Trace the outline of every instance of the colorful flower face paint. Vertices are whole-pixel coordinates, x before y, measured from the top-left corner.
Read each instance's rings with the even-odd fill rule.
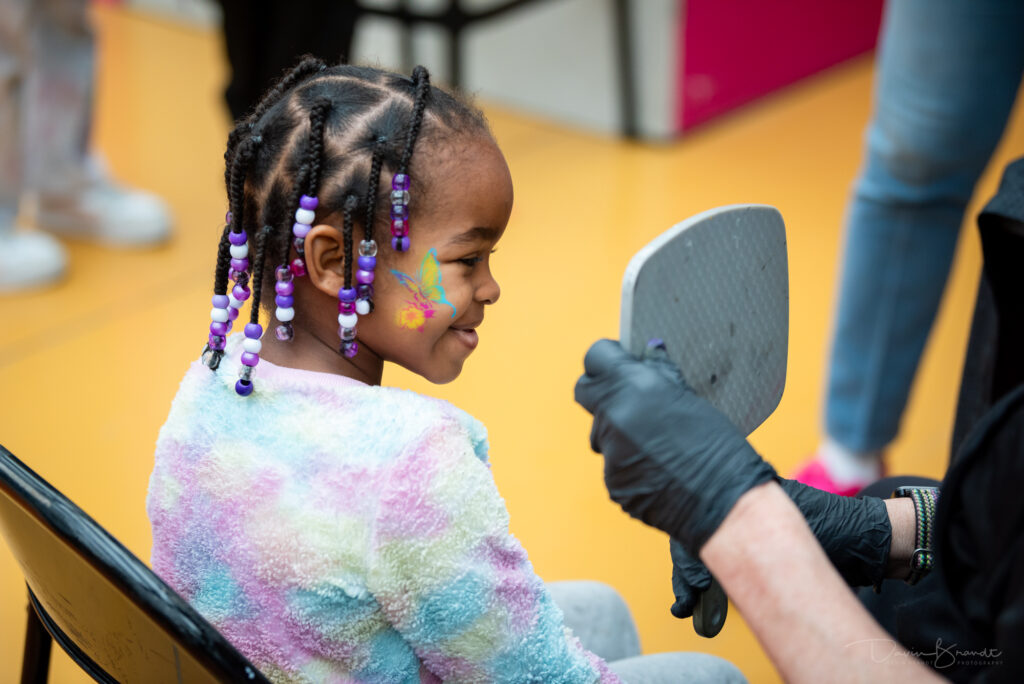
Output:
[[[443,304],[452,308],[452,319],[456,314],[455,307],[447,299],[441,283],[442,278],[436,248],[432,248],[425,255],[417,275],[413,277],[392,269],[391,272],[412,296],[412,300],[406,300],[405,305],[397,311],[396,322],[400,327],[422,331],[426,320],[434,317],[438,306]]]

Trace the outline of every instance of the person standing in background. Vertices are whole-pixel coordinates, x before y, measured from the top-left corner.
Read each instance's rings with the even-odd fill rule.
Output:
[[[895,438],[913,379],[946,282],[967,203],[1006,126],[1024,70],[1024,3],[999,0],[892,0],[887,3],[876,61],[875,108],[867,133],[866,157],[849,211],[845,249],[826,396],[826,439],[812,458],[796,471],[793,478],[823,490],[851,496],[884,474],[884,449]]]
[[[243,119],[275,81],[305,53],[330,63],[349,62],[355,24],[360,12],[355,0],[299,0],[287,3],[270,0],[218,0],[222,13],[226,51],[232,75],[224,94],[233,120]]]
[[[49,233],[121,247],[154,245],[165,241],[170,235],[170,216],[165,204],[155,196],[118,185],[107,176],[100,161],[87,155],[94,82],[94,36],[89,22],[87,0],[0,0],[0,292],[48,284],[63,276],[68,261],[64,248]]]

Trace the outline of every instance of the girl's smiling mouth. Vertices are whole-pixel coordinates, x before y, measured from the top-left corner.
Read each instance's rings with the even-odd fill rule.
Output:
[[[457,339],[471,350],[475,349],[479,343],[479,337],[476,328],[479,324],[470,324],[472,325],[452,326],[449,329]]]

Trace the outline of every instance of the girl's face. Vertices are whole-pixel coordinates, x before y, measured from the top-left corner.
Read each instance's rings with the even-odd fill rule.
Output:
[[[358,356],[371,355],[400,365],[436,383],[447,383],[459,376],[464,362],[477,345],[486,305],[496,303],[501,291],[490,270],[490,256],[508,223],[513,201],[512,179],[502,154],[490,139],[454,144],[450,150],[430,156],[419,168],[430,168],[430,192],[424,203],[417,202],[415,174],[410,191],[410,252],[395,253],[388,244],[379,244],[375,283],[374,312],[358,319],[357,337],[360,347]],[[390,176],[382,174],[380,182],[390,188]]]

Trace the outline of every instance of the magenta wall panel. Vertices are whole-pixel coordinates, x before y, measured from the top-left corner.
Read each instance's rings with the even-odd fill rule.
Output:
[[[872,48],[877,36],[883,0],[686,0],[680,28],[679,75],[677,121],[679,130],[690,128],[751,100]]]

